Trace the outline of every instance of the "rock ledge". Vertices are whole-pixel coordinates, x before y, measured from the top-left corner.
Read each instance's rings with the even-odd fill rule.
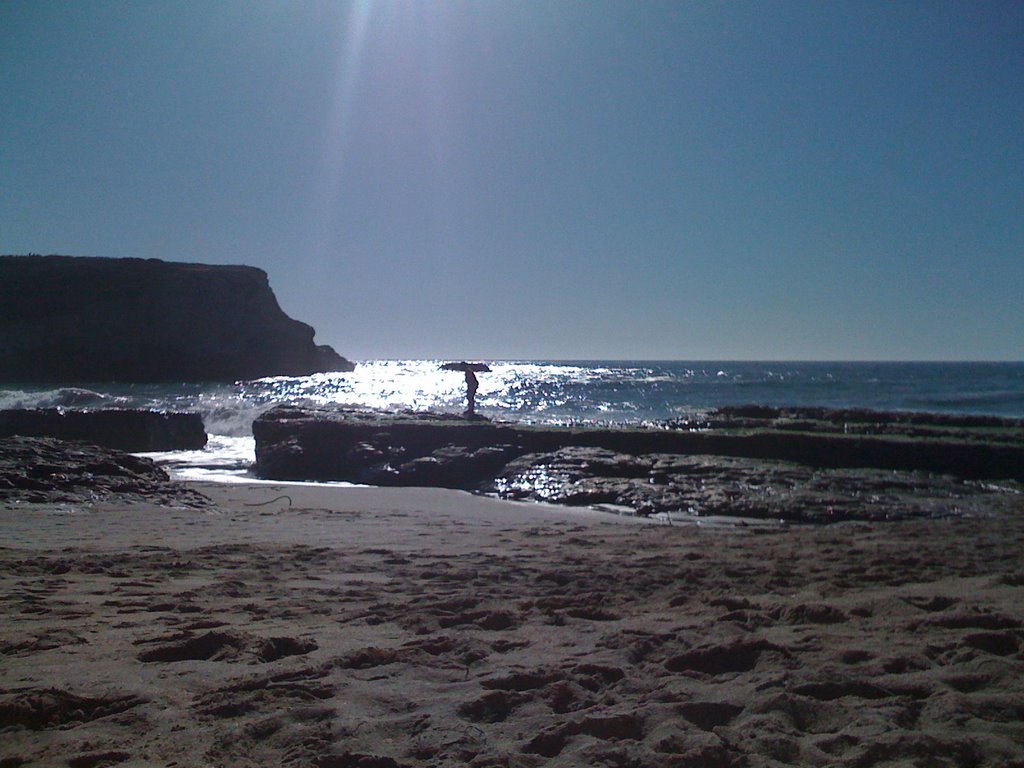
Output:
[[[81,441],[108,448],[134,452],[144,452],[203,449],[207,442],[207,436],[199,414],[123,409],[108,409],[75,411],[52,408],[48,409],[14,409],[0,411],[0,438],[18,435],[28,437],[50,437],[67,441]]]
[[[979,480],[1024,481],[1024,442],[1018,422],[930,423],[880,414],[875,426],[862,411],[854,432],[833,414],[796,410],[758,414],[721,412],[700,428],[588,429],[500,423],[445,414],[281,407],[266,412],[254,422],[257,475],[275,480],[337,480],[378,485],[435,486],[496,493],[504,497],[586,505],[611,505],[641,514],[669,513],[774,518],[815,522],[970,514],[975,497],[989,492]]]

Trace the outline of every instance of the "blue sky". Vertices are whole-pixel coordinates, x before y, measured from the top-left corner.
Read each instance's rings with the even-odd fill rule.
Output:
[[[356,359],[382,357],[717,359],[1024,359],[1024,4],[1016,2],[502,2],[49,2],[0,0],[0,252],[70,254],[249,264],[265,269],[285,311],[317,328],[317,339]]]

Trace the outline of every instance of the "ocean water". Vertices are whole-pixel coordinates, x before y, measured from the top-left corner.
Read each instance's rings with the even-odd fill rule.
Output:
[[[653,423],[699,417],[720,406],[747,404],[842,407],[1024,417],[1024,363],[890,363],[810,362],[488,361],[491,372],[478,374],[477,411],[491,418],[538,423],[612,425]],[[277,377],[233,384],[130,385],[88,384],[73,387],[7,386],[0,389],[0,409],[39,407],[83,408],[122,407],[196,411],[202,415],[211,442],[204,451],[156,455],[178,477],[243,477],[255,454],[250,425],[258,414],[279,403],[460,412],[465,406],[465,385],[462,373],[440,370],[441,360],[370,360],[358,364],[355,372],[319,374],[305,377]]]

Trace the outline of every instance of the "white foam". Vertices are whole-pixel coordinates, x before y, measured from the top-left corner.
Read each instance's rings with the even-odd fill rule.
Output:
[[[200,450],[156,452],[145,452],[136,454],[151,459],[171,474],[175,476],[184,471],[191,469],[201,469],[213,471],[232,471],[239,470],[246,471],[255,462],[255,439],[251,437],[238,437],[214,434],[209,436],[206,447]]]
[[[197,467],[183,467],[170,473],[175,480],[193,482],[209,482],[235,484],[291,485],[305,487],[359,488],[368,486],[341,481],[324,482],[320,481],[290,481],[270,480],[254,476],[248,469],[212,469]]]
[[[0,390],[0,409],[73,408],[81,408],[103,406],[113,406],[118,404],[124,399],[82,388],[65,387],[61,388],[30,391],[22,390]]]

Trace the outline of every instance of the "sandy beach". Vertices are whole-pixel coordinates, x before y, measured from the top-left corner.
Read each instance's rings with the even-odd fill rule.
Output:
[[[447,490],[197,484],[214,503],[207,510],[107,503],[88,506],[12,503],[0,510],[2,613],[0,644],[0,765],[307,766],[721,766],[828,765],[1024,766],[1024,500],[976,518],[810,527],[763,525],[660,525],[594,512],[500,501]]]

